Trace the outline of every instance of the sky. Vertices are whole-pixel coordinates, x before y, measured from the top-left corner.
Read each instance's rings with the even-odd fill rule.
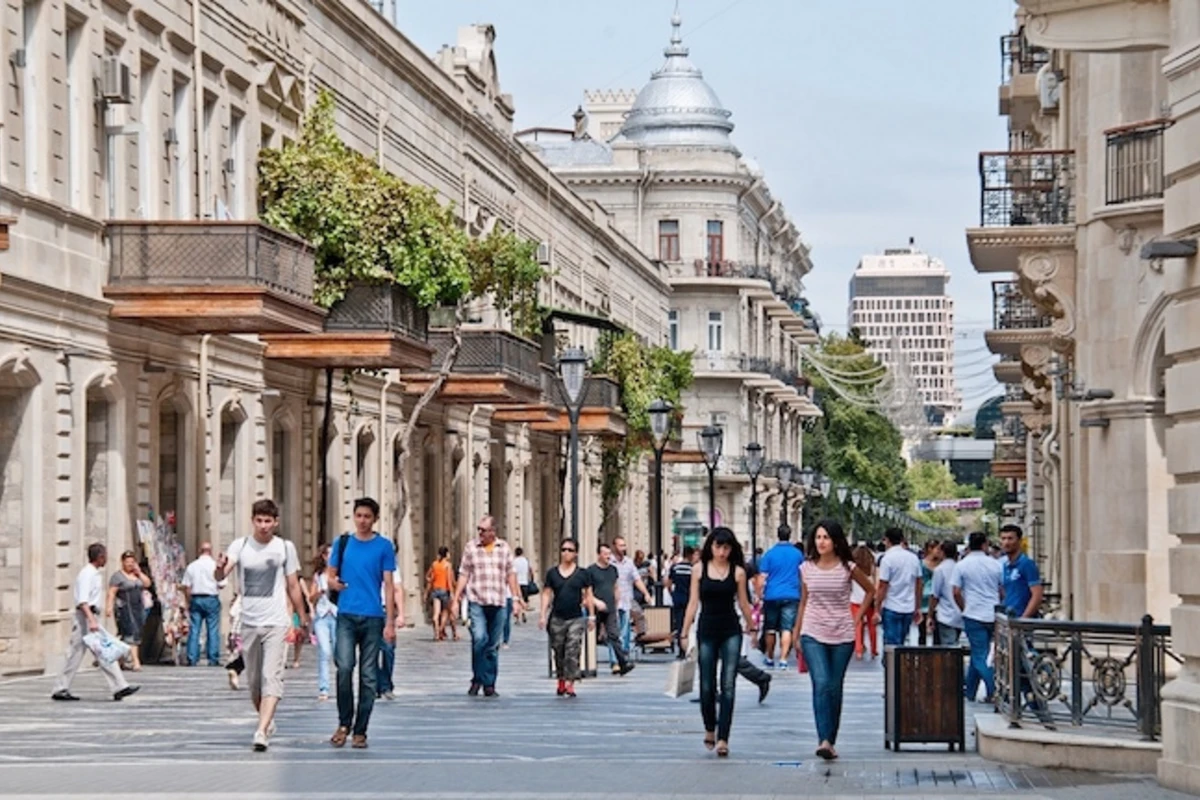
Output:
[[[906,244],[912,236],[919,248],[944,260],[953,274],[949,288],[956,302],[958,371],[967,409],[1001,390],[990,374],[982,333],[991,320],[991,277],[976,275],[968,259],[964,230],[979,222],[978,152],[1007,149],[1006,124],[998,112],[1000,37],[1012,29],[1013,0],[680,0],[683,36],[693,61],[733,115],[735,145],[761,166],[774,196],[782,201],[810,248],[814,269],[805,280],[806,294],[828,329],[844,330],[850,276],[862,255]],[[514,96],[517,128],[548,125],[568,127],[585,89],[641,88],[662,62],[675,0],[396,0],[398,29],[428,54],[455,40],[458,26],[484,21],[497,27],[496,56],[501,89]]]

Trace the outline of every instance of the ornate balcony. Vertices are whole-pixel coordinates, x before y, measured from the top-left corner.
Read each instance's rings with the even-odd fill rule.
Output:
[[[579,431],[581,435],[612,437],[624,437],[627,433],[627,426],[620,402],[620,386],[610,377],[602,375],[591,375],[587,379],[579,420]],[[538,432],[552,433],[566,435],[569,431],[569,419],[566,409],[566,397],[561,383],[555,374],[548,386],[547,398],[551,406],[557,409],[556,419],[531,423],[531,429]]]
[[[143,322],[181,333],[320,332],[324,313],[313,304],[314,254],[305,241],[255,222],[116,221],[107,224],[107,235],[111,244],[109,280],[102,292],[113,302],[112,317]]]
[[[542,391],[542,375],[539,361],[540,351],[535,343],[504,330],[463,329],[462,344],[450,374],[438,394],[438,400],[450,404],[505,404],[532,405],[539,401]],[[433,365],[435,370],[441,367],[453,343],[453,334],[448,329],[430,330],[429,341],[434,352]],[[404,375],[405,393],[421,395],[436,379],[433,373]]]
[[[355,285],[348,290],[345,296],[331,307],[325,321],[323,332],[314,334],[267,334],[262,337],[266,345],[266,357],[315,368],[358,368],[371,369],[394,368],[428,369],[434,352],[428,343],[428,312],[417,304],[416,300],[400,287],[393,285]]]
[[[1162,198],[1164,189],[1163,144],[1163,132],[1172,124],[1169,120],[1160,119],[1113,128],[1106,131],[1106,205],[1110,206]]]
[[[1049,51],[1031,44],[1022,31],[1001,37],[1000,44],[1002,64],[1002,78],[999,93],[999,111],[1001,115],[1010,116],[1012,127],[1019,130],[1027,128],[1042,109],[1039,94],[1038,75],[1043,66],[1050,63],[1051,55]]]
[[[1040,310],[1033,302],[1022,293],[1019,281],[995,281],[993,285],[993,329],[985,332],[985,341],[992,352],[1010,355],[1019,355],[1023,345],[1045,344],[1052,340],[1054,319]]]

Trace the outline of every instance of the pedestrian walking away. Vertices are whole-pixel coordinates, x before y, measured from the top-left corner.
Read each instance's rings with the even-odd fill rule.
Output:
[[[679,659],[685,656],[682,642],[682,627],[683,619],[690,595],[692,568],[699,555],[692,545],[686,545],[682,552],[682,558],[670,567],[666,575],[665,583],[671,597],[671,624]]]
[[[525,555],[522,546],[514,549],[514,558],[513,565],[516,576],[521,598],[527,605],[531,594],[531,585],[534,573],[530,561]],[[525,621],[523,613],[521,621]]]
[[[454,569],[450,560],[448,547],[439,547],[437,560],[431,564],[426,574],[426,601],[431,603],[431,613],[434,625],[435,640],[445,640],[445,626],[450,625],[453,640],[460,640],[457,631],[457,610],[450,600],[454,591]]]
[[[728,527],[717,527],[708,536],[703,546],[698,567],[693,573],[689,603],[685,615],[684,628],[692,639],[691,626],[699,612],[699,619],[694,642],[698,650],[700,681],[700,704],[705,731],[704,744],[707,749],[715,749],[719,757],[728,756],[735,697],[736,680],[743,634],[754,632],[753,614],[748,595],[744,556],[738,539]],[[746,626],[744,630],[738,618],[739,608]],[[719,663],[720,669],[719,693],[717,681]]]
[[[379,515],[379,504],[371,498],[359,498],[353,505],[354,533],[343,533],[333,545],[326,572],[329,588],[337,593],[337,615],[334,659],[336,670],[338,725],[330,740],[332,746],[340,748],[352,737],[352,748],[361,749],[367,748],[367,731],[376,698],[380,651],[383,641],[394,641],[395,633],[393,572],[395,568],[395,550],[393,544],[374,530]],[[358,673],[357,705],[354,690],[355,668]]]
[[[284,692],[284,677],[287,653],[286,638],[293,621],[289,613],[289,602],[297,609],[304,609],[298,577],[299,562],[294,545],[276,534],[279,523],[279,507],[271,499],[259,499],[251,508],[253,534],[234,541],[216,563],[213,579],[222,582],[235,570],[242,604],[242,645],[247,685],[252,703],[258,714],[258,722],[251,745],[256,752],[266,751],[276,728],[274,720],[275,712]],[[301,631],[309,626],[307,612],[303,612],[300,622]]]
[[[977,698],[978,687],[981,681],[986,689],[986,703],[994,702],[994,672],[988,661],[994,634],[995,607],[1000,603],[1003,595],[1003,572],[1001,564],[986,553],[987,537],[983,532],[972,532],[968,538],[968,553],[956,566],[952,577],[953,593],[956,603],[962,614],[963,628],[970,646],[970,656],[964,691],[967,700],[974,702]]]
[[[653,600],[646,585],[643,581],[633,560],[627,553],[627,544],[623,537],[617,536],[612,541],[611,547],[612,555],[611,562],[617,568],[618,578],[617,608],[622,647],[625,652],[630,652],[632,645],[632,614],[635,606],[651,604]],[[619,671],[619,666],[614,661],[610,650],[610,664],[614,673]],[[638,598],[639,594],[647,602],[639,603]]]
[[[948,540],[940,544],[943,559],[933,573],[933,591],[930,602],[930,614],[935,624],[935,644],[946,646],[958,646],[963,625],[961,612],[954,598],[953,589],[953,581],[959,545]]]
[[[580,653],[585,625],[595,627],[594,602],[591,573],[578,566],[578,542],[571,537],[561,542],[559,564],[548,571],[543,583],[539,626],[548,631],[557,674],[557,695],[572,698],[576,697],[575,684],[580,674]],[[583,612],[586,607],[588,614],[586,621]]]
[[[882,622],[884,647],[890,645],[899,646],[905,643],[912,625],[920,621],[919,601],[922,593],[921,566],[920,558],[906,547],[903,532],[895,527],[885,530],[886,551],[879,563],[878,577],[877,622]]]
[[[612,672],[623,676],[634,669],[634,665],[630,660],[627,651],[623,645],[619,621],[618,607],[620,596],[619,574],[617,566],[611,562],[612,550],[608,544],[602,543],[597,546],[597,561],[588,568],[591,578],[597,629],[603,632],[601,635],[608,647],[610,661],[613,665]]]
[[[866,592],[858,582],[854,582],[851,587],[851,610],[855,623],[855,658],[861,660],[866,652],[868,643],[872,661],[878,657],[878,644],[875,606],[875,598],[867,599]],[[855,563],[874,585],[877,569],[874,554],[866,544],[859,544],[854,551]]]
[[[506,611],[506,589],[515,599],[514,608],[521,614],[525,609],[513,566],[514,556],[506,541],[498,539],[494,517],[486,515],[481,518],[477,527],[477,537],[465,546],[460,565],[459,576],[452,607],[457,609],[463,596],[467,597],[472,643],[472,679],[467,693],[475,697],[482,691],[486,697],[497,697],[496,683],[499,669],[499,656]]]
[[[395,637],[391,639],[384,638],[380,644],[377,671],[376,686],[377,696],[389,701],[394,700],[394,678],[396,638],[406,625],[402,580],[399,567],[398,542],[393,545],[392,602],[392,616],[394,620]],[[381,586],[381,603],[386,610],[388,606],[388,601]]]
[[[64,668],[57,681],[51,696],[55,701],[77,701],[81,699],[70,692],[71,683],[85,656],[92,654],[83,638],[90,633],[99,633],[102,628],[101,621],[104,611],[103,570],[107,562],[107,551],[104,545],[95,542],[87,548],[88,562],[78,573],[73,586],[74,613]],[[116,662],[98,659],[98,665],[108,684],[114,700],[119,701],[138,691],[140,687],[128,684]]]
[[[793,645],[792,632],[794,628],[801,595],[800,568],[805,556],[799,549],[791,544],[791,528],[782,524],[777,531],[778,542],[762,556],[757,565],[763,578],[763,622],[766,662],[769,667],[773,665],[777,635],[779,640],[779,669],[784,670],[788,669],[787,656]]]
[[[130,647],[131,671],[141,671],[140,650],[147,609],[148,590],[152,581],[141,569],[133,552],[125,551],[121,557],[121,569],[111,575],[105,607],[107,617],[115,617],[119,639]]]
[[[931,613],[931,603],[933,595],[933,580],[934,572],[941,562],[942,558],[942,552],[940,542],[931,539],[924,544],[921,565],[921,584],[920,607],[921,615],[918,627],[918,646],[924,646],[931,641],[936,630],[933,617]]]
[[[313,631],[317,641],[317,659],[318,701],[323,702],[328,700],[330,689],[330,666],[334,657],[334,644],[336,640],[337,606],[330,598],[329,585],[329,578],[326,572],[331,551],[331,546],[325,543],[320,549],[312,564],[313,572],[310,590],[310,605],[313,609]]]
[[[190,624],[187,643],[188,665],[196,666],[200,660],[201,626],[206,630],[206,654],[209,666],[220,666],[220,624],[221,606],[219,591],[225,587],[225,581],[219,582],[213,579],[216,563],[212,555],[213,549],[210,542],[205,541],[200,544],[197,558],[187,565],[182,582]]]
[[[855,648],[855,627],[850,605],[852,583],[864,591],[864,605],[869,605],[874,594],[874,587],[868,575],[858,566],[841,525],[832,519],[818,524],[806,542],[806,560],[801,569],[802,597],[794,631],[794,639],[799,642],[808,665],[813,693],[813,706],[819,744],[815,754],[826,760],[837,759],[836,745],[841,719],[845,674]]]

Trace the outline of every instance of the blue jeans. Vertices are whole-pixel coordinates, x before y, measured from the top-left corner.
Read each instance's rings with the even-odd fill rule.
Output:
[[[393,677],[395,658],[395,642],[380,641],[379,654],[377,666],[377,694],[382,695],[391,693],[394,689]]]
[[[824,644],[809,636],[802,636],[800,644],[802,652],[809,669],[813,690],[813,707],[819,741],[836,744],[843,704],[843,690],[846,671],[854,650],[854,643]]]
[[[894,645],[899,646],[905,644],[914,618],[912,613],[903,613],[884,608],[881,615],[883,631],[883,646]]]
[[[513,609],[513,598],[506,598],[504,626],[503,629],[503,643],[507,645],[510,641]]]
[[[197,596],[190,599],[189,608],[190,626],[187,645],[188,664],[193,665],[198,664],[200,655],[200,629],[202,622],[206,627],[207,638],[206,643],[207,656],[209,664],[215,666],[220,664],[220,599],[216,596]]]
[[[630,652],[631,620],[630,611],[618,609],[614,618],[617,630],[618,642],[626,658]],[[610,667],[623,665],[624,661],[614,652],[613,647],[608,647],[608,658]]]
[[[498,675],[499,648],[502,640],[504,623],[506,615],[504,606],[485,606],[472,602],[467,606],[472,640],[472,682],[486,688],[494,688]]]
[[[963,617],[964,631],[970,646],[970,656],[966,680],[965,693],[968,700],[975,701],[980,681],[984,683],[987,697],[993,697],[995,689],[993,669],[987,662],[994,634],[994,623],[975,620]]]
[[[700,683],[700,705],[706,732],[716,731],[716,740],[728,742],[731,728],[734,705],[737,672],[740,660],[742,635],[740,632],[723,639],[714,639],[698,636],[698,664]],[[719,706],[718,712],[717,677],[717,661],[721,662]]]
[[[335,663],[337,671],[337,698],[339,726],[351,729],[354,735],[365,735],[376,697],[377,670],[371,667],[377,666],[383,634],[384,618],[340,613],[337,618],[336,628]],[[359,667],[359,688],[356,714],[353,682],[356,660]]]
[[[313,622],[314,632],[317,638],[318,658],[318,692],[324,694],[328,694],[330,690],[330,663],[333,659],[336,634],[337,617],[331,614],[319,617]]]

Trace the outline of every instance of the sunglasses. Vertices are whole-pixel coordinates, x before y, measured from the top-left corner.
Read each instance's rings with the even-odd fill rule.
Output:
[[[568,552],[573,553],[578,551],[574,548],[564,547],[565,548],[561,548],[561,552]]]

